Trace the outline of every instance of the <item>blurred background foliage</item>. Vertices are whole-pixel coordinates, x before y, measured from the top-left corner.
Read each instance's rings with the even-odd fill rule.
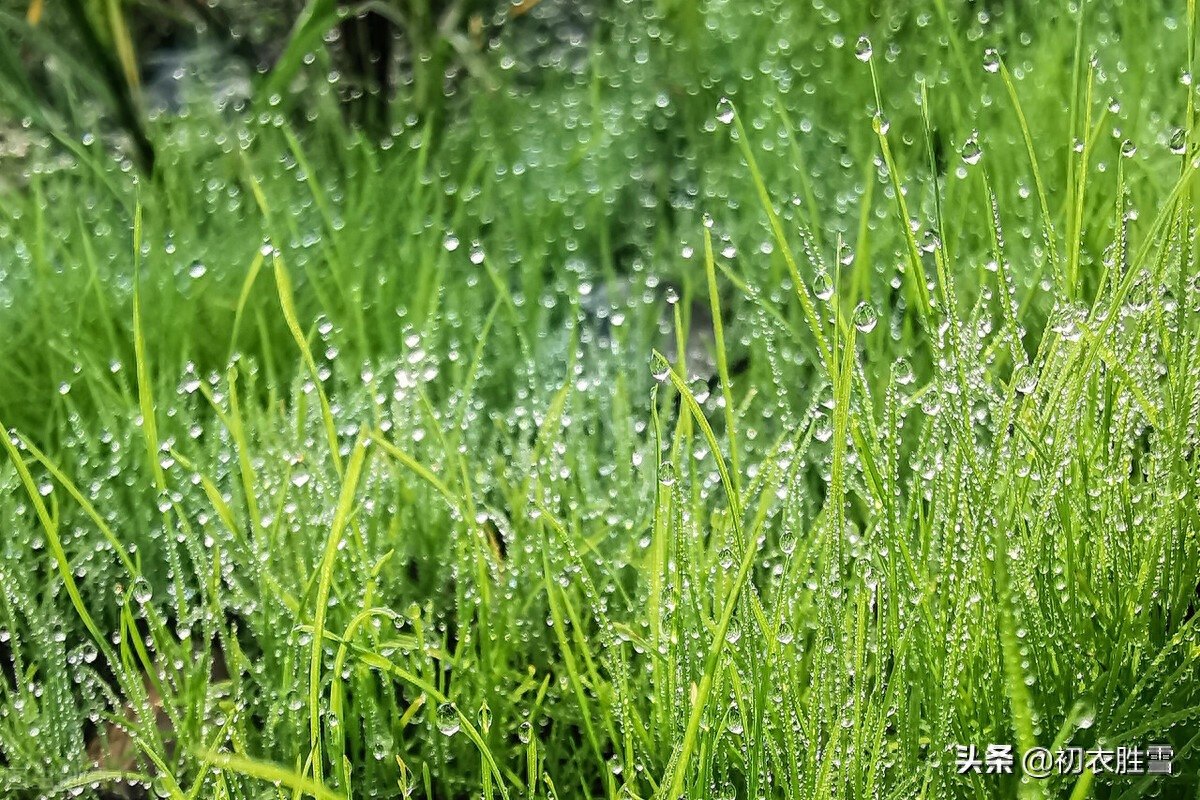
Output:
[[[814,0],[808,3],[645,0],[396,2],[123,0],[3,0],[0,4],[0,149],[0,184],[18,191],[0,197],[6,212],[44,216],[38,241],[17,241],[18,267],[0,289],[0,315],[11,332],[3,359],[17,391],[0,401],[3,419],[52,434],[42,398],[81,373],[75,342],[98,329],[128,350],[129,222],[140,198],[149,234],[172,247],[161,267],[177,277],[155,287],[155,331],[167,350],[206,369],[223,369],[228,347],[187,329],[229,330],[248,263],[264,238],[275,242],[302,273],[303,295],[338,323],[357,326],[354,356],[364,359],[399,350],[398,308],[414,326],[438,311],[436,285],[408,286],[404,265],[438,264],[447,280],[477,280],[462,253],[473,243],[488,252],[508,288],[531,300],[561,284],[660,275],[694,295],[701,212],[717,218],[721,253],[741,257],[746,284],[771,300],[787,296],[788,276],[760,214],[738,212],[758,205],[736,146],[715,118],[716,102],[727,95],[738,104],[786,225],[807,224],[824,263],[846,262],[841,292],[850,303],[867,298],[905,324],[904,304],[890,278],[904,247],[894,216],[893,188],[879,155],[872,115],[887,118],[914,225],[926,236],[939,190],[957,252],[986,261],[986,208],[957,153],[975,131],[986,151],[1021,289],[1051,281],[1030,160],[1002,85],[981,66],[985,47],[1000,49],[1016,80],[1047,186],[1066,186],[1073,148],[1087,126],[1104,133],[1089,166],[1086,218],[1108,221],[1082,227],[1084,265],[1099,263],[1111,236],[1115,153],[1125,138],[1142,145],[1125,176],[1132,207],[1154,205],[1175,169],[1167,141],[1183,120],[1185,93],[1157,89],[1177,82],[1186,53],[1170,4],[1090,3],[1085,39],[1095,52],[1094,118],[1072,118],[1072,94],[1085,91],[1085,74],[1073,70],[1082,29],[1068,7],[1037,10],[1021,0]],[[289,340],[272,309],[270,291],[250,296],[237,345],[244,355],[288,373],[277,357]],[[73,316],[46,314],[57,298],[78,291],[105,299]],[[1026,291],[1033,347],[1053,299]],[[860,31],[876,43],[875,76],[852,53]],[[82,209],[53,208],[64,191],[78,203],[80,177],[95,190]],[[1063,196],[1049,197],[1061,235],[1072,212]],[[928,89],[931,141],[925,142],[921,88]],[[448,229],[465,245],[456,255],[441,246]],[[277,204],[263,219],[255,185]],[[966,275],[956,287],[971,298],[979,282]],[[357,238],[329,236],[347,224],[364,230]],[[62,276],[51,292],[33,274]],[[210,281],[188,277],[201,261]],[[1163,41],[1151,51],[1127,43]]]

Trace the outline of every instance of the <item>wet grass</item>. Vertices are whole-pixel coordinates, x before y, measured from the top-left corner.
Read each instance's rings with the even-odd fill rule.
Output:
[[[447,131],[402,126],[382,145],[347,132],[329,88],[315,87],[303,117],[269,107],[236,123],[204,114],[158,121],[160,174],[140,182],[92,143],[69,169],[23,175],[23,188],[0,194],[5,255],[0,282],[0,420],[9,431],[0,468],[0,787],[6,796],[569,798],[1195,796],[1200,707],[1197,658],[1200,294],[1195,257],[1194,90],[1177,78],[1194,60],[1194,7],[1006,11],[938,2],[868,14],[856,4],[798,15],[710,4],[698,21],[668,4],[608,19],[586,67],[562,87],[473,92]],[[956,772],[956,745],[1102,749],[1171,744],[1176,776],[1074,774],[1038,779]]]

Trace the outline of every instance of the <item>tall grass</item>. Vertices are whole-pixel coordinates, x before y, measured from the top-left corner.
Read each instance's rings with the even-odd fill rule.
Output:
[[[0,790],[19,798],[143,788],[167,798],[418,796],[508,798],[1183,796],[1195,793],[1200,707],[1196,660],[1200,294],[1194,250],[1194,96],[1172,78],[1194,60],[1194,7],[1155,28],[1127,6],[982,21],[957,4],[937,2],[874,19],[853,3],[802,23],[776,4],[755,13],[713,2],[698,21],[671,6],[615,14],[588,67],[568,88],[481,93],[444,141],[405,128],[381,145],[346,132],[327,88],[315,93],[309,123],[269,112],[234,125],[198,116],[160,123],[160,183],[138,185],[94,148],[70,171],[30,175],[27,191],[0,195],[2,234],[13,243],[0,281],[2,422],[7,431],[0,498]],[[958,774],[957,744],[1063,747],[1174,746],[1176,776]],[[637,26],[682,25],[705,89],[676,86],[670,46]],[[708,381],[684,343],[705,327],[716,374]],[[603,293],[603,319],[586,310]]]

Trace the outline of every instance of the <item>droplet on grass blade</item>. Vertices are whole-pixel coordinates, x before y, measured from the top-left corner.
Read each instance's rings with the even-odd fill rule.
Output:
[[[828,274],[823,269],[814,276],[812,289],[815,296],[822,301],[827,301],[832,297],[834,290],[832,282]]]
[[[780,534],[779,543],[780,550],[786,555],[790,556],[795,551],[797,544],[797,537],[793,526],[786,524]]]
[[[1177,128],[1172,134],[1169,141],[1169,147],[1171,152],[1176,155],[1182,155],[1186,152],[1187,140],[1187,135],[1185,130],[1181,128]]]
[[[999,71],[1000,63],[1000,56],[997,48],[987,48],[984,53],[983,62],[984,70],[990,73],[995,73]]]
[[[866,35],[861,35],[857,41],[855,49],[855,57],[862,62],[867,63],[872,57],[873,53],[873,49],[871,41]]]
[[[446,736],[452,736],[457,733],[460,729],[461,724],[456,707],[453,702],[446,702],[439,705],[436,712],[436,723],[439,730]]]
[[[982,157],[983,151],[976,135],[972,135],[964,144],[961,151],[961,157],[964,163],[971,167],[978,164]]]
[[[865,334],[871,332],[877,325],[877,316],[872,306],[868,303],[864,301],[859,303],[854,312],[853,317],[854,324],[858,331]]]
[[[670,365],[664,356],[658,353],[654,353],[651,357],[650,363],[651,375],[658,382],[664,382],[667,378],[670,372]]]
[[[147,579],[143,577],[138,577],[134,582],[131,590],[133,598],[138,604],[144,605],[152,599],[153,593],[152,587]]]
[[[735,113],[732,103],[728,98],[724,97],[718,102],[717,111],[717,119],[723,124],[727,125],[732,123],[734,119]]]
[[[1033,368],[1029,365],[1025,364],[1018,367],[1014,372],[1012,380],[1015,390],[1022,394],[1028,394],[1034,391],[1037,381],[1037,376]]]

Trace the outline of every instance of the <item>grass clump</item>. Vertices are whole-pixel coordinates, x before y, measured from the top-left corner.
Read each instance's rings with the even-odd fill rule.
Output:
[[[481,92],[439,141],[407,128],[378,144],[345,129],[329,89],[316,88],[308,121],[268,112],[232,123],[200,115],[157,123],[157,177],[136,182],[99,150],[0,197],[14,265],[0,281],[4,446],[0,506],[0,787],[8,796],[315,797],[1118,797],[1194,795],[1200,688],[1196,680],[1200,383],[1193,90],[1162,78],[1194,61],[1194,8],[1165,18],[1171,44],[1145,56],[1152,31],[1137,8],[1030,11],[1049,36],[1026,42],[1032,22],[941,1],[871,17],[853,4],[800,24],[785,7],[708,4],[697,18],[671,4],[614,12],[568,87]],[[1117,775],[1092,769],[1035,780],[955,770],[957,745],[1096,749],[1171,744],[1177,776]],[[681,51],[702,62],[694,83],[669,56]]]

